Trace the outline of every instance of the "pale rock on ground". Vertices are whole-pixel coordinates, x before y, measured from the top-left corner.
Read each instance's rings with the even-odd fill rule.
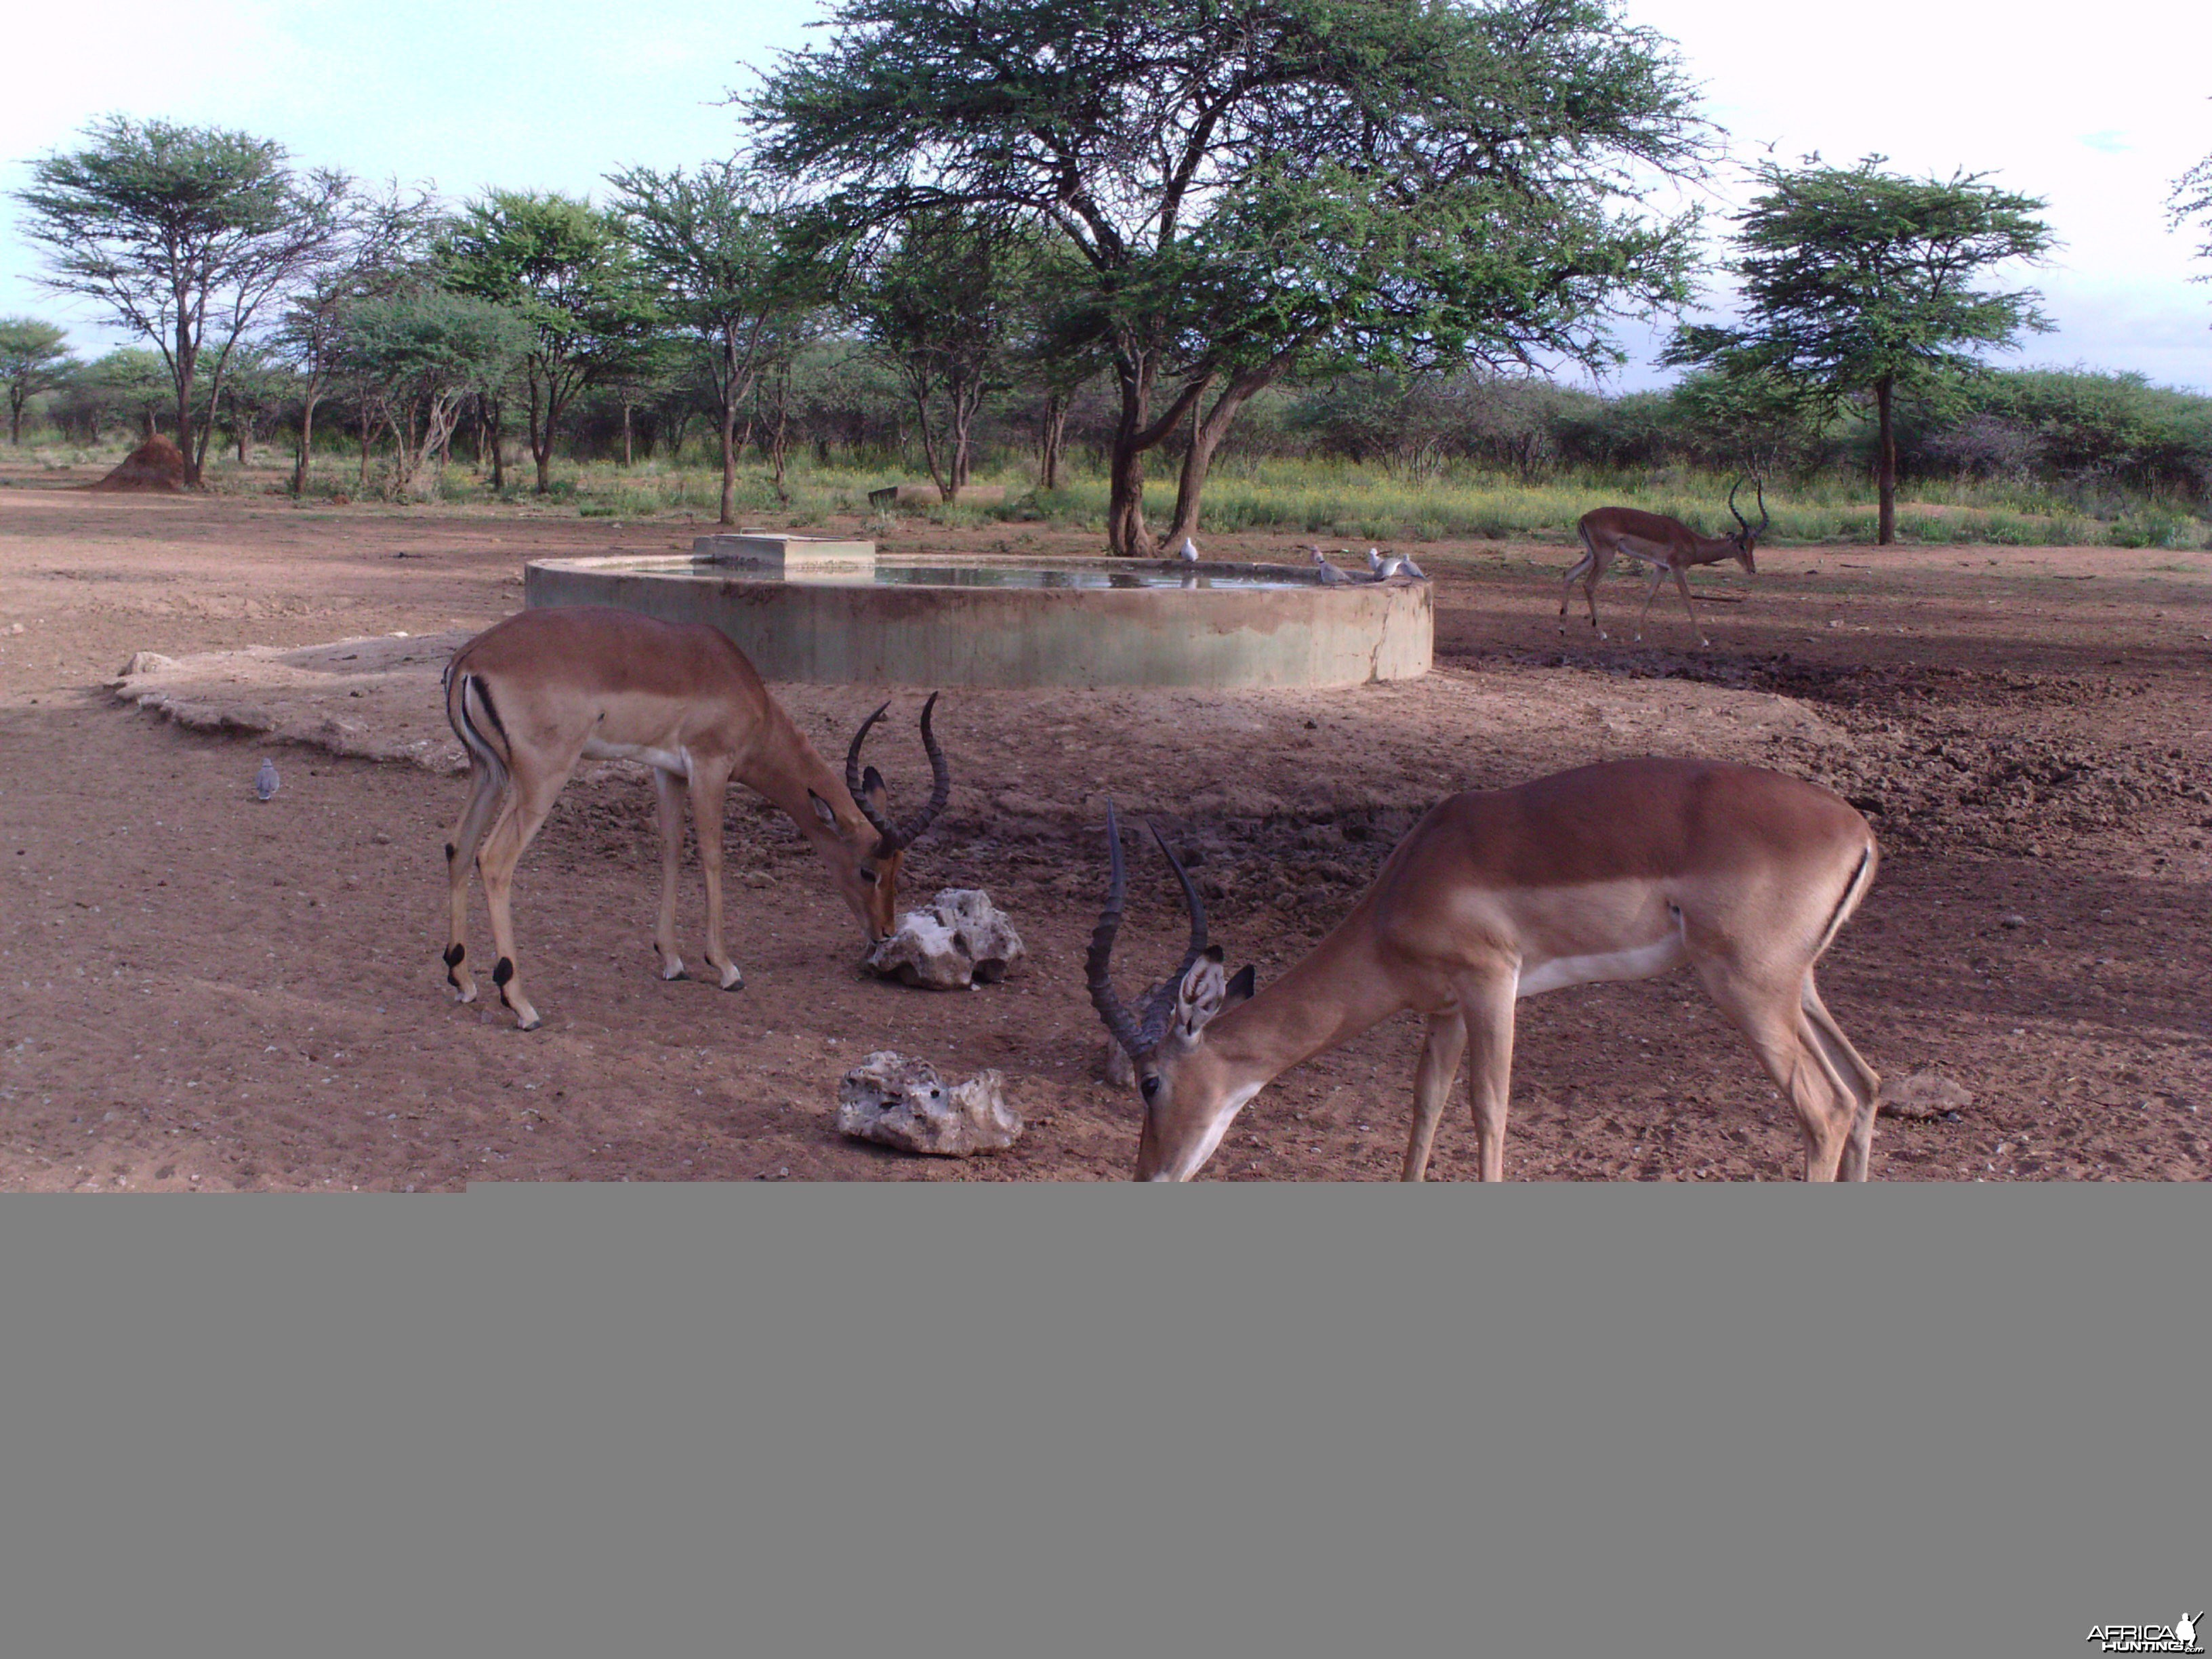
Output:
[[[1006,977],[1026,955],[1018,933],[983,890],[947,889],[939,891],[927,908],[907,913],[895,933],[872,949],[866,963],[876,973],[921,988],[953,990],[995,982]]]
[[[842,1133],[921,1154],[962,1158],[1010,1146],[1023,1131],[1022,1119],[1004,1100],[1002,1073],[993,1068],[948,1089],[931,1065],[889,1050],[868,1054],[839,1085],[836,1126]]]

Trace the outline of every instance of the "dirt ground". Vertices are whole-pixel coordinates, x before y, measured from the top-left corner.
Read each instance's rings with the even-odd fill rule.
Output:
[[[1103,799],[1166,819],[1195,854],[1220,939],[1267,980],[1327,931],[1420,809],[1449,791],[1504,784],[1606,755],[1700,752],[1781,766],[1835,784],[1868,811],[1886,849],[1881,882],[1823,966],[1826,1000],[1885,1075],[1935,1070],[1973,1096],[1954,1118],[1882,1120],[1874,1173],[1887,1179],[2204,1179],[2212,1173],[2206,838],[2212,830],[2212,554],[2106,550],[1780,548],[1704,586],[1713,648],[1692,649],[1678,601],[1628,643],[1637,584],[1616,578],[1603,593],[1613,643],[1555,623],[1567,547],[1473,542],[1418,549],[1438,589],[1437,670],[1423,683],[1314,694],[946,692],[937,719],[956,770],[953,807],[909,857],[909,898],[951,884],[987,886],[1030,944],[1027,969],[1003,986],[942,996],[863,980],[859,932],[793,830],[748,797],[732,799],[731,941],[746,989],[655,976],[651,792],[630,768],[608,767],[571,785],[522,867],[516,904],[523,963],[546,1026],[526,1036],[495,1006],[456,1006],[442,985],[442,844],[464,793],[434,691],[450,646],[517,606],[525,556],[688,547],[693,526],[532,514],[289,506],[279,499],[99,496],[0,464],[0,1187],[47,1188],[448,1188],[477,1180],[1120,1178],[1133,1164],[1134,1096],[1106,1087],[1079,963],[1103,883]],[[1744,1048],[1685,976],[1554,994],[1522,1004],[1507,1172],[1516,1178],[1778,1179],[1799,1168],[1797,1133]],[[1382,1179],[1401,1156],[1419,1025],[1407,1016],[1285,1077],[1249,1106],[1206,1173],[1224,1179]],[[915,1158],[841,1139],[831,1127],[837,1079],[875,1048],[926,1056],[951,1078],[998,1066],[1030,1129],[1011,1152],[968,1163]],[[1131,838],[1136,904],[1119,956],[1127,993],[1174,962],[1181,921],[1164,866]],[[962,532],[901,526],[894,550],[1094,551],[1092,536],[1013,526]],[[833,758],[878,688],[778,688]],[[909,796],[926,776],[905,693],[871,756]],[[1475,1139],[1462,1103],[1439,1134],[1432,1176],[1472,1178]],[[1285,541],[1217,536],[1210,556],[1296,556]],[[122,697],[109,683],[141,651],[178,659],[133,678]],[[251,784],[264,754],[280,766],[283,790],[264,805]],[[696,961],[697,878],[688,866],[681,926]]]

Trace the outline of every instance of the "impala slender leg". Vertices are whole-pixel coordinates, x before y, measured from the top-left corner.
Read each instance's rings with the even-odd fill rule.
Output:
[[[1515,1026],[1516,984],[1513,975],[1502,975],[1469,982],[1461,988],[1461,1009],[1471,1048],[1469,1086],[1473,1114],[1479,1140],[1482,1181],[1503,1182],[1503,1147],[1507,1129]]]
[[[660,842],[660,894],[653,943],[660,960],[659,975],[665,981],[682,977],[685,967],[676,945],[676,920],[684,830],[684,794],[678,775],[657,766],[652,769]]]
[[[506,774],[471,757],[470,793],[446,848],[449,882],[449,943],[444,956],[449,982],[460,1003],[473,1002],[478,992],[466,959],[470,875],[479,848],[506,787]]]
[[[515,964],[515,948],[510,903],[513,874],[521,855],[538,832],[574,764],[574,756],[567,766],[542,776],[517,776],[508,806],[485,839],[478,856],[497,957],[492,976],[504,1003],[515,1013],[520,1030],[534,1030],[543,1022],[520,987]]]
[[[1423,1181],[1440,1118],[1464,1054],[1468,1035],[1465,1021],[1456,1008],[1428,1016],[1425,1041],[1416,1070],[1413,1121],[1401,1177],[1405,1182]]]
[[[1762,984],[1726,957],[1697,956],[1693,951],[1693,965],[1701,982],[1723,1013],[1745,1037],[1773,1082],[1788,1097],[1798,1118],[1806,1148],[1806,1180],[1832,1182],[1855,1127],[1857,1103],[1829,1083],[1823,1063],[1808,1050],[1802,1029],[1799,992]]]
[[[1674,577],[1683,600],[1692,633],[1698,636],[1700,645],[1709,647],[1711,643],[1709,638],[1703,635],[1697,620],[1691,591],[1687,583],[1686,571],[1680,568],[1673,568]]]
[[[1664,580],[1668,567],[1662,563],[1655,567],[1637,623],[1634,637],[1640,641],[1644,625],[1648,618],[1648,614],[1659,587]]]
[[[691,808],[706,894],[706,957],[717,974],[721,989],[738,990],[744,984],[743,974],[726,951],[724,933],[723,822],[729,770],[720,767],[699,767],[696,763],[690,788]]]
[[[1820,997],[1812,973],[1808,971],[1800,1002],[1815,1038],[1826,1054],[1832,1069],[1848,1080],[1848,1090],[1855,1097],[1855,1115],[1851,1134],[1838,1170],[1842,1179],[1859,1182],[1869,1178],[1871,1145],[1878,1106],[1880,1078],[1852,1045]]]
[[[1565,622],[1577,579],[1583,579],[1591,570],[1595,556],[1586,551],[1584,556],[1570,568],[1562,579],[1562,592],[1559,613],[1559,632],[1565,633]],[[1595,626],[1594,599],[1590,599],[1592,626]]]

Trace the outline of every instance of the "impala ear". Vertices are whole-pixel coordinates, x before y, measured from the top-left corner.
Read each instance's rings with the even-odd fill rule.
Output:
[[[1177,987],[1175,1025],[1182,1031],[1194,1036],[1221,1010],[1225,989],[1223,948],[1217,945],[1208,947],[1186,973]]]
[[[833,830],[838,828],[837,823],[834,811],[823,799],[810,788],[808,794],[817,816],[824,825]]]
[[[1255,988],[1255,967],[1249,963],[1229,980],[1224,988],[1223,1001],[1223,1012],[1250,999],[1254,995]]]

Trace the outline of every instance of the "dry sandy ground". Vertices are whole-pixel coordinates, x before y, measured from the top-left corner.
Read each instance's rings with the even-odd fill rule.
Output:
[[[651,792],[620,767],[572,784],[522,868],[517,924],[544,1030],[524,1036],[496,1006],[456,1007],[442,988],[442,842],[463,793],[433,694],[449,645],[514,607],[523,556],[689,546],[686,522],[620,526],[527,513],[293,508],[276,500],[90,497],[19,475],[0,491],[0,1186],[39,1188],[450,1188],[480,1179],[1114,1178],[1133,1157],[1133,1097],[1104,1087],[1079,962],[1100,890],[1103,795],[1170,819],[1200,858],[1219,939],[1268,978],[1326,931],[1418,810],[1449,790],[1504,783],[1607,754],[1704,753],[1767,762],[1834,782],[1869,811],[1887,851],[1881,881],[1822,971],[1829,1004],[1885,1074],[1934,1068],[1974,1094],[1955,1121],[1883,1120],[1875,1165],[1882,1178],[2206,1178],[2212,1072],[2204,993],[2212,556],[2106,550],[1771,550],[1756,581],[1714,580],[1713,650],[1685,652],[1681,616],[1656,611],[1645,648],[1556,630],[1558,548],[1476,543],[1419,549],[1439,587],[1439,671],[1420,684],[1292,696],[951,691],[939,713],[957,775],[953,808],[910,858],[909,893],[986,885],[1030,942],[1027,972],[986,991],[937,996],[862,980],[857,930],[787,823],[732,800],[731,942],[749,982],[738,994],[653,974]],[[1507,1170],[1517,1178],[1783,1178],[1798,1166],[1796,1132],[1734,1034],[1682,978],[1563,993],[1522,1004]],[[1408,1018],[1285,1077],[1249,1108],[1208,1172],[1221,1178],[1376,1178],[1395,1173],[1419,1030]],[[997,1066],[1031,1128],[1011,1152],[969,1163],[915,1159],[839,1139],[830,1127],[836,1079],[878,1047],[925,1055],[951,1076]],[[1121,969],[1129,991],[1173,962],[1179,924],[1163,866],[1140,857]],[[901,529],[893,546],[1089,552],[1093,538],[1072,532]],[[818,745],[836,752],[877,688],[783,688]],[[1475,1146],[1463,1105],[1446,1118],[1431,1174],[1470,1177]],[[134,652],[183,659],[251,648],[247,658],[179,663],[131,683],[143,710],[106,687]],[[908,792],[926,775],[908,725],[871,754]],[[1220,536],[1208,552],[1282,557],[1279,541]],[[265,752],[285,781],[265,806],[250,784]],[[1609,622],[1627,623],[1634,585],[1608,588]],[[696,876],[686,871],[684,936],[698,929]]]

